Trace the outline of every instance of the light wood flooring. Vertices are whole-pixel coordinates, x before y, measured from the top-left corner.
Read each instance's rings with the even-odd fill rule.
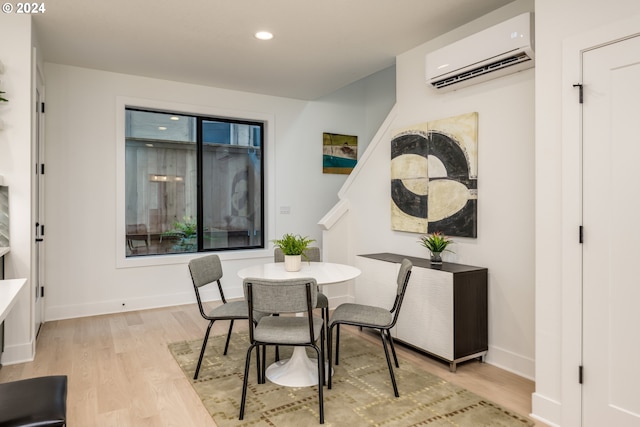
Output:
[[[202,339],[207,323],[200,316],[196,304],[132,312],[48,322],[43,327],[38,338],[36,358],[33,362],[6,366],[0,368],[0,383],[38,376],[64,374],[69,375],[68,408],[68,424],[73,427],[86,426],[142,427],[147,426],[207,427],[216,426],[167,348],[168,343],[184,340]],[[535,389],[533,382],[485,363],[474,361],[460,365],[456,373],[449,372],[448,365],[397,345],[398,357],[412,360],[430,372],[524,415],[531,412],[531,395]],[[344,327],[343,331],[358,334],[379,345],[378,335]],[[225,334],[228,327],[228,322],[216,322],[211,334]],[[233,330],[246,329],[246,322],[240,322]]]

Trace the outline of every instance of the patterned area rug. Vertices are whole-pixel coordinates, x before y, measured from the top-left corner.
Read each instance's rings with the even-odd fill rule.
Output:
[[[331,390],[324,388],[325,425],[330,427],[345,426],[353,427],[368,426],[533,426],[532,421],[425,371],[408,361],[400,359],[400,368],[395,370],[400,397],[394,397],[383,349],[353,335],[342,333],[340,349],[340,365],[335,366]],[[253,352],[244,421],[238,421],[244,365],[249,337],[245,334],[233,334],[227,356],[222,355],[225,336],[210,337],[198,380],[192,381],[202,340],[169,344],[170,350],[219,427],[236,426],[272,426],[287,427],[315,426],[319,424],[316,386],[299,388],[279,386],[268,381],[261,385],[256,383],[255,351]],[[273,362],[274,350],[268,348],[267,363]],[[287,348],[281,348],[281,358],[288,357]]]

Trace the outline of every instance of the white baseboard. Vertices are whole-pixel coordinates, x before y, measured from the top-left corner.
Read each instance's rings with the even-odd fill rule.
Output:
[[[533,381],[535,380],[535,363],[534,359],[506,350],[496,346],[489,345],[489,349],[485,358],[485,362]]]
[[[49,321],[92,316],[98,315],[156,308],[188,304],[195,303],[195,296],[194,292],[186,292],[184,293],[165,295],[157,295],[146,297],[129,298],[125,301],[119,300],[115,300],[84,304],[71,305],[46,306],[45,319]]]
[[[549,425],[551,427],[558,427],[561,425],[562,405],[558,402],[552,399],[550,399],[538,393],[533,393],[532,398],[532,412],[530,417]]]
[[[31,341],[26,343],[18,344],[6,345],[2,354],[1,361],[2,365],[11,365],[21,363],[30,362],[34,360],[35,354],[35,341]]]

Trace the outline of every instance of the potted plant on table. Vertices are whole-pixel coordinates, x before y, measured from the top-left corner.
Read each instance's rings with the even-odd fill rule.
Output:
[[[445,251],[454,252],[446,248],[450,244],[454,242],[446,236],[440,232],[435,232],[428,235],[421,236],[419,242],[426,248],[430,251],[431,255],[430,259],[432,264],[441,264],[442,262],[441,253]]]
[[[315,240],[308,237],[287,233],[280,239],[272,240],[274,246],[281,249],[285,257],[284,267],[286,271],[299,271],[301,268],[301,261],[303,256],[308,260],[305,254],[305,251],[308,247],[310,243],[315,242]]]

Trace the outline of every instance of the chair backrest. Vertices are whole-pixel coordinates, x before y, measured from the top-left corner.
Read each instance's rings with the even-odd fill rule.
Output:
[[[410,276],[411,276],[412,264],[408,259],[403,259],[401,263],[397,278],[397,290],[395,300],[393,306],[390,311],[395,314],[391,326],[392,327],[394,326],[397,320],[400,310],[406,291]]]
[[[246,278],[243,282],[246,300],[253,306],[253,310],[266,313],[288,313],[311,312],[309,308],[313,309],[317,303],[317,284],[315,279],[311,278],[299,278],[280,280],[272,280],[253,278]],[[311,291],[307,292],[308,284],[310,287]]]
[[[199,287],[218,281],[222,278],[223,272],[220,260],[218,255],[213,254],[193,259],[189,262],[189,268],[194,286]]]
[[[316,262],[321,262],[321,253],[319,247],[308,247],[304,252],[303,259],[307,261]],[[274,250],[274,262],[278,263],[279,262],[284,262],[284,254],[280,248],[276,247]]]
[[[249,329],[250,341],[254,343],[254,330],[258,321],[267,314],[294,313],[306,313],[309,326],[309,337],[314,337],[313,320],[313,309],[317,303],[317,284],[314,278],[299,278],[283,280],[271,280],[252,278],[246,278],[243,282],[245,297],[248,303],[249,319]]]
[[[205,318],[207,317],[200,297],[199,288],[214,282],[218,283],[217,284],[221,299],[224,304],[227,304],[220,279],[222,278],[223,274],[222,266],[218,255],[213,254],[193,259],[188,264],[192,280],[197,301],[201,315]]]

